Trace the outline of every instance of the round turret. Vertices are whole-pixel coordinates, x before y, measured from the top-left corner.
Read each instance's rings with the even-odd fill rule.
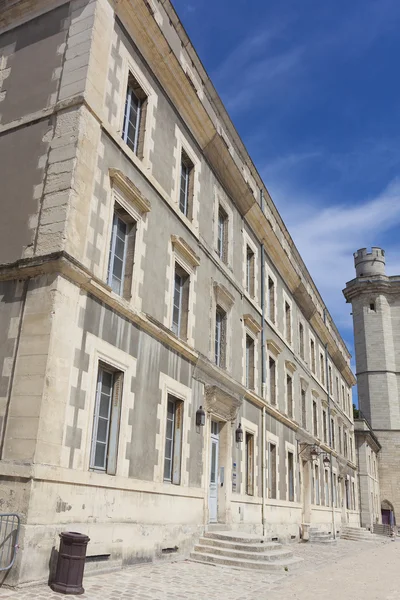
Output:
[[[372,247],[370,252],[365,248],[360,249],[354,253],[354,260],[356,271],[356,276],[359,277],[366,276],[385,275],[385,253],[383,249],[376,247]]]

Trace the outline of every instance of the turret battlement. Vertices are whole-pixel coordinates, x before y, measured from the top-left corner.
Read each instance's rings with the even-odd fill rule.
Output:
[[[354,262],[356,270],[356,277],[380,275],[385,275],[385,251],[378,247],[372,247],[370,252],[365,248],[360,249],[354,253]]]

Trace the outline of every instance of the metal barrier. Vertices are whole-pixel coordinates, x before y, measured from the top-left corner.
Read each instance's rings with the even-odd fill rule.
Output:
[[[12,513],[0,513],[0,572],[8,571],[13,566],[18,548],[18,541],[20,526],[20,518],[18,514]]]

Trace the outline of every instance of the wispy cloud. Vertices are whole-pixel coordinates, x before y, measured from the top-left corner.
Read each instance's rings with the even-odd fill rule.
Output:
[[[395,179],[378,195],[354,206],[350,200],[345,199],[339,204],[322,207],[321,199],[301,197],[298,190],[290,196],[286,186],[282,203],[280,200],[282,190],[275,186],[275,198],[298,249],[338,326],[350,332],[352,325],[349,308],[346,304],[341,291],[347,282],[355,277],[352,254],[359,248],[380,244],[380,240],[390,232],[400,226],[400,179]],[[392,251],[388,253],[392,271],[400,267],[400,248],[394,244]]]

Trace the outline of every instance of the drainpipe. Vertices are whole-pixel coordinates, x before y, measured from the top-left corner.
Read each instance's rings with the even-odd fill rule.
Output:
[[[332,511],[332,516],[333,538],[336,539],[335,507],[333,502],[334,496],[333,466],[332,439],[331,416],[331,399],[330,380],[329,375],[328,352],[328,344],[325,344],[325,370],[327,386],[328,417],[329,429],[329,444],[331,451],[330,460],[331,497]],[[323,319],[324,317],[324,323],[326,326],[326,310],[324,307]],[[337,492],[335,498],[337,504]]]
[[[265,399],[266,391],[266,363],[265,340],[265,261],[264,244],[261,244],[261,299],[262,319],[261,342],[261,360],[262,382],[262,398]],[[262,458],[261,462],[262,470],[262,521],[263,537],[266,533],[266,512],[265,508],[266,492],[266,429],[265,406],[263,406],[262,411]],[[263,190],[260,190],[260,202],[262,211],[264,212],[264,203]]]

